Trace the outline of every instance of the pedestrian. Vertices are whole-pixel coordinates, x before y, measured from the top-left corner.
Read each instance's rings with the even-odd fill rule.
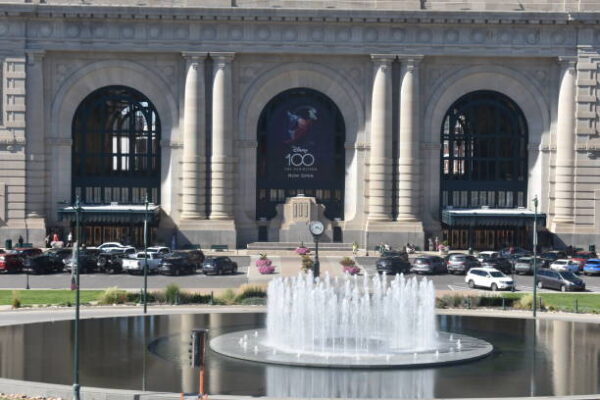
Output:
[[[19,247],[23,247],[24,240],[22,236],[20,234],[18,240],[18,245]]]
[[[432,239],[430,238],[428,238],[428,250],[430,251],[434,251],[434,244]]]
[[[67,239],[67,247],[72,247],[73,241],[73,237],[72,232],[69,232]]]
[[[52,242],[59,242],[60,240],[58,234],[55,232],[52,237]]]
[[[353,255],[356,255],[358,250],[358,245],[356,241],[355,240],[352,244],[352,249]]]
[[[46,248],[50,248],[50,236],[48,233],[45,238],[45,246]]]
[[[439,238],[437,235],[435,238],[435,249],[439,250],[440,244]]]

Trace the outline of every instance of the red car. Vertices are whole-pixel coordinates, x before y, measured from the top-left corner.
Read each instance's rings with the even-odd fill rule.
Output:
[[[7,273],[17,273],[22,272],[23,263],[23,259],[17,254],[10,254],[4,253],[0,255],[0,271]]]
[[[586,263],[588,259],[596,258],[597,257],[595,253],[594,252],[584,251],[579,251],[570,259],[578,264],[579,271],[582,271],[584,266]]]
[[[11,272],[22,272],[23,266],[23,260],[26,258],[36,256],[42,254],[42,250],[38,248],[15,248],[10,252],[6,254],[0,255],[0,271]]]

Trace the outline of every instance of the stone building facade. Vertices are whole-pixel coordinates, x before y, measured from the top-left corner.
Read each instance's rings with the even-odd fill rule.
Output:
[[[144,196],[140,194],[153,176],[158,182],[152,199],[160,208],[152,220],[155,238],[168,243],[241,246],[260,240],[279,241],[284,203],[299,194],[316,198],[329,240],[375,244],[382,242],[427,244],[427,238],[444,237],[456,246],[495,247],[507,244],[526,245],[529,236],[532,201],[536,195],[548,239],[558,244],[586,246],[600,240],[600,5],[595,1],[412,1],[314,1],[305,9],[306,2],[266,0],[148,0],[135,3],[110,1],[29,0],[0,2],[1,117],[0,122],[0,239],[21,237],[39,246],[48,233],[73,229],[64,208],[84,192],[84,231],[89,242],[133,238],[133,223],[118,207],[133,203],[132,212],[140,214]],[[326,120],[337,127],[336,142],[328,141],[312,158],[331,166],[306,179],[325,178],[318,184],[279,183],[278,188],[262,185],[262,174],[271,174],[273,148],[259,141],[261,124],[268,144],[270,117],[288,112],[287,133],[301,135]],[[496,179],[463,180],[479,168],[465,162],[490,162],[478,147],[479,136],[460,137],[479,123],[465,124],[462,106],[503,109],[495,114],[512,113],[511,129],[525,139],[520,160],[497,151],[488,172]],[[143,111],[128,123],[146,139],[121,138],[123,125],[107,134],[108,121],[90,111],[96,98],[105,105],[120,90]],[[479,208],[492,211],[471,215],[471,221],[455,228],[459,210]],[[77,146],[101,127],[107,140],[94,151],[93,140]],[[289,165],[311,166],[311,159],[290,154]],[[316,106],[299,106],[297,115],[285,106],[306,98]],[[103,158],[108,170],[94,175],[93,160]],[[153,159],[155,176],[131,165],[147,165]],[[74,183],[97,179],[97,187],[80,188]],[[498,127],[496,143],[510,143],[500,137],[506,131]],[[470,118],[497,118],[476,111]],[[517,163],[524,162],[524,177],[519,176]],[[291,147],[306,153],[306,145]],[[521,190],[510,186],[519,179]],[[112,181],[112,193],[103,188]],[[262,200],[267,210],[258,212]]]

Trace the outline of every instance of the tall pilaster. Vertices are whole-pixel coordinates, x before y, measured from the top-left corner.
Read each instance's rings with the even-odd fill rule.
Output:
[[[205,95],[204,66],[207,53],[183,53],[186,63],[186,73],[184,95],[183,147],[182,176],[183,180],[182,195],[182,219],[206,219],[206,141],[205,116],[206,108]]]
[[[419,220],[419,190],[420,174],[418,150],[419,152],[419,65],[422,57],[416,56],[401,58],[402,70],[400,88],[399,132],[398,209],[397,220],[401,222],[407,221],[411,222]]]
[[[557,224],[570,224],[574,222],[574,178],[573,174],[575,150],[575,100],[576,58],[566,57],[559,59],[561,70],[558,106],[556,144],[555,195],[554,210],[553,231]]]
[[[212,144],[211,167],[211,208],[210,219],[223,220],[233,219],[233,192],[232,187],[233,171],[232,148],[232,81],[231,65],[234,58],[234,53],[211,53],[214,62],[212,104]]]
[[[392,101],[392,62],[396,56],[390,55],[371,55],[374,66],[374,75],[372,92],[371,113],[369,171],[368,214],[368,221],[387,221],[391,220],[391,156]]]
[[[28,51],[27,56],[26,83],[26,214],[27,218],[44,218],[45,163],[44,144],[45,144],[44,99],[43,62],[44,51]]]

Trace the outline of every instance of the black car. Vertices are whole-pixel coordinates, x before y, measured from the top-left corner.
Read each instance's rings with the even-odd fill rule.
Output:
[[[376,262],[376,269],[378,273],[385,273],[391,275],[402,273],[407,273],[411,270],[411,266],[406,257],[401,254],[397,254],[380,257]]]
[[[443,259],[437,256],[419,256],[413,261],[412,271],[419,274],[427,273],[428,274],[443,273],[447,272],[446,266]]]
[[[79,273],[91,273],[97,271],[97,261],[99,250],[95,249],[82,249],[79,253],[79,262],[80,264]],[[73,257],[71,256],[64,261],[65,269],[70,272],[72,270],[74,262],[73,261]]]
[[[118,273],[122,273],[122,261],[125,256],[126,258],[126,253],[102,253],[97,256],[96,264],[100,272],[112,274]]]
[[[561,272],[549,269],[542,269],[537,271],[537,284],[538,288],[547,288],[559,290],[563,292],[570,291],[585,291],[585,282],[571,272],[567,271],[563,271]]]
[[[191,257],[187,256],[187,254],[177,253],[169,256],[164,257],[158,270],[159,273],[161,274],[178,276],[184,274],[194,274],[196,271],[196,266]]]
[[[228,257],[224,256],[219,256],[217,257],[208,257],[204,262],[202,268],[204,274],[214,274],[221,275],[225,273],[233,274],[237,273],[238,265]]]
[[[502,257],[495,258],[486,260],[484,260],[481,264],[482,267],[489,267],[494,268],[506,274],[511,274],[513,269],[513,263],[510,262],[509,259]]]
[[[46,251],[44,254],[64,264],[65,260],[71,257],[73,250],[72,248],[54,248]]]
[[[550,264],[555,261],[559,259],[567,259],[568,257],[567,253],[563,251],[556,251],[552,250],[554,251],[548,251],[541,254],[540,257],[541,258],[545,260]]]
[[[43,274],[55,272],[61,272],[64,266],[62,261],[56,259],[45,254],[36,256],[23,259],[23,272],[34,274]]]

